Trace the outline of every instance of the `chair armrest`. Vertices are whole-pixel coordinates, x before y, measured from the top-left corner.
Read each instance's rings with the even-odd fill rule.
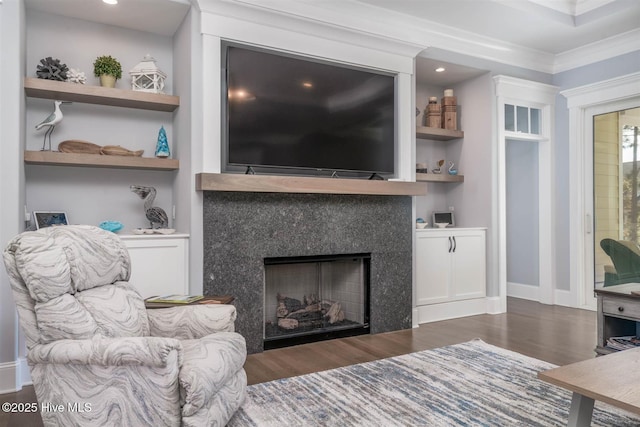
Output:
[[[120,366],[131,365],[163,368],[177,360],[177,367],[182,366],[182,346],[179,340],[169,338],[147,337],[136,337],[110,338],[96,337],[88,340],[60,340],[52,343],[35,345],[29,351],[27,357],[30,364],[60,364],[110,366]],[[176,355],[171,354],[176,351]]]
[[[140,426],[181,426],[181,412],[179,378],[183,355],[182,343],[176,339],[148,337],[104,338],[98,337],[88,340],[62,340],[47,344],[37,344],[31,348],[27,356],[33,381],[40,404],[64,405],[63,411],[42,410],[41,415],[45,426],[113,426],[117,425]],[[72,409],[79,406],[80,410]]]
[[[234,324],[236,317],[236,308],[232,305],[219,305],[210,304],[206,305],[196,305],[182,306],[158,309],[148,309],[147,313],[149,321],[151,335],[155,336],[182,339],[197,339],[216,332],[235,332]]]

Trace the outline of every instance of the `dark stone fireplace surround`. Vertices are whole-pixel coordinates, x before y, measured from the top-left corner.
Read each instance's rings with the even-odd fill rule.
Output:
[[[204,295],[234,294],[237,310],[236,331],[245,337],[249,354],[263,351],[264,258],[338,254],[371,253],[371,305],[370,322],[371,334],[410,328],[412,309],[412,200],[407,196],[266,193],[205,191],[203,215],[204,227]]]

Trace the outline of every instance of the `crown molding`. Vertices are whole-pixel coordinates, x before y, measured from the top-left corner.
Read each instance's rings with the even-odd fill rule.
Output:
[[[553,104],[556,96],[559,91],[559,87],[551,85],[503,75],[498,75],[493,77],[496,96],[515,99],[525,99],[534,102],[548,104]]]
[[[305,4],[304,0],[299,2],[247,0],[195,0],[201,12],[234,20],[249,22],[253,24],[265,27],[271,27],[283,31],[321,38],[338,42],[347,43],[398,55],[413,58],[426,47],[423,43],[418,43],[400,38],[394,38],[373,30],[363,29],[353,25],[346,25],[336,16],[334,10],[322,8],[313,4]]]
[[[638,95],[640,84],[640,72],[629,74],[595,83],[582,86],[561,91],[560,94],[564,96],[567,100],[567,107],[570,109],[579,107],[584,108],[606,102],[611,102],[630,98]]]
[[[369,38],[379,49],[399,54],[416,56],[421,51],[430,47],[435,47],[466,55],[547,73],[552,73],[554,55],[482,36],[466,31],[402,14],[352,0],[342,0],[338,2],[320,2],[311,0],[195,0],[203,12],[245,20],[266,25],[318,35],[335,40],[343,40],[352,38],[361,44],[363,38]]]
[[[635,51],[640,51],[640,28],[613,37],[607,38],[591,44],[575,49],[558,54],[555,57],[553,72],[554,74],[591,64]]]
[[[640,50],[640,28],[569,51],[557,54],[535,50],[411,16],[353,0],[342,0],[338,2],[319,2],[315,0],[193,0],[202,11],[268,26],[354,44],[404,56],[417,56],[421,51],[432,47],[468,56],[550,74],[562,72],[638,50]]]

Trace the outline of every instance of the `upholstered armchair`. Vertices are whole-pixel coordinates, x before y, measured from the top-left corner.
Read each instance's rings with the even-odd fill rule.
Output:
[[[635,282],[640,282],[640,248],[634,242],[622,240],[617,240],[606,238],[600,241],[600,246],[611,259],[613,263],[613,268],[610,266],[605,266],[605,275],[604,286],[610,286],[620,284]]]
[[[28,351],[27,359],[44,424],[48,426],[224,426],[245,399],[246,375],[243,367],[246,357],[246,345],[243,337],[234,332],[235,307],[230,305],[202,305],[146,310],[143,300],[129,281],[130,260],[127,250],[117,235],[91,226],[58,226],[20,234],[9,243],[3,254]]]

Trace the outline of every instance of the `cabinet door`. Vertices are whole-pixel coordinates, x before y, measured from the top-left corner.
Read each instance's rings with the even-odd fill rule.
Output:
[[[483,232],[460,234],[454,234],[454,249],[452,252],[452,297],[455,299],[464,299],[482,297],[486,296],[486,260],[485,237]]]
[[[452,248],[452,242],[448,236],[438,235],[430,235],[430,233],[421,233],[417,236],[416,243],[416,293],[417,305],[423,305],[436,303],[446,301],[449,297],[450,292],[451,270],[451,257],[450,248]]]
[[[176,294],[189,294],[188,279],[188,252],[187,239],[158,237],[153,239],[123,239],[130,255],[131,261],[131,272],[130,283],[136,288],[143,298],[159,295]]]

